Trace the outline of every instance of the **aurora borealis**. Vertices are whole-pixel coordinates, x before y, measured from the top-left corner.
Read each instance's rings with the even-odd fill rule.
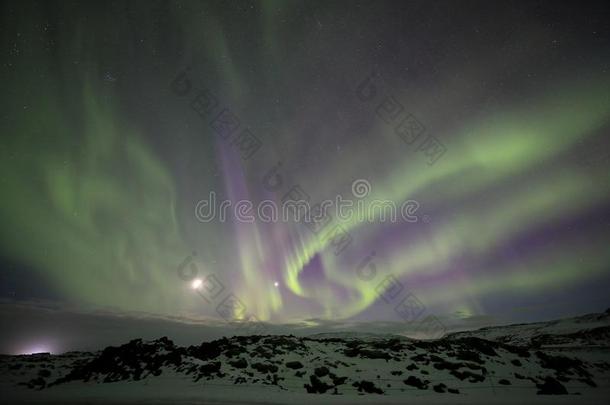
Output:
[[[289,1],[183,2],[6,2],[2,3],[2,113],[0,121],[0,183],[3,189],[0,211],[1,298],[4,306],[39,301],[96,313],[145,314],[188,322],[219,322],[218,301],[206,302],[176,270],[189,255],[200,276],[212,276],[224,286],[221,299],[230,293],[244,305],[230,317],[236,321],[253,318],[268,324],[322,325],[326,322],[400,322],[394,306],[379,298],[378,285],[390,275],[449,328],[454,322],[481,319],[491,322],[526,321],[605,309],[610,285],[610,34],[607,26],[608,8],[602,4],[551,3],[419,2],[303,2]],[[418,221],[389,223],[332,219],[351,239],[338,254],[331,240],[299,223],[220,221],[199,222],[195,214],[197,203],[214,191],[220,200],[279,201],[297,185],[314,203],[340,195],[349,199],[354,180],[365,179],[371,187],[366,199],[417,202]],[[447,149],[432,165],[417,145],[402,140],[379,106],[390,97],[401,104],[403,116],[412,115],[422,126],[422,136],[433,136]],[[231,113],[236,127],[223,135],[215,123],[223,110]],[[375,93],[370,102],[359,97],[360,84],[373,73]],[[244,154],[243,134],[252,134],[259,143],[253,153]],[[357,275],[364,265],[374,273],[368,278]],[[176,90],[179,75],[189,86]]]

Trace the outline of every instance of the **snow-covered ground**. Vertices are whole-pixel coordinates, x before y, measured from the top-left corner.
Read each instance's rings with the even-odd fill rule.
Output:
[[[453,333],[450,338],[470,336],[474,336],[516,345],[522,345],[543,347],[548,346],[569,346],[580,347],[607,346],[610,339],[610,311],[603,313],[597,313],[584,315],[576,317],[543,322],[492,327],[469,331]]]
[[[548,403],[605,403],[610,396],[610,352],[607,339],[608,313],[537,324],[507,326],[453,334],[436,341],[420,341],[389,335],[322,334],[304,338],[291,336],[241,336],[205,342],[198,346],[178,347],[165,338],[147,342],[135,340],[119,347],[109,347],[97,353],[68,353],[60,355],[3,356],[0,360],[0,396],[5,403],[178,403],[182,404],[247,403],[464,403]]]

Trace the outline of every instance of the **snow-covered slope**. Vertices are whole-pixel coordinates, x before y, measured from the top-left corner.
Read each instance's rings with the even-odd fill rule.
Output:
[[[63,355],[5,356],[0,357],[0,392],[10,403],[25,402],[91,403],[114,401],[121,403],[304,403],[405,402],[471,403],[488,401],[492,395],[495,402],[517,401],[545,402],[545,394],[565,394],[566,402],[572,402],[577,394],[579,403],[598,403],[610,395],[610,352],[598,343],[604,343],[595,335],[596,344],[572,349],[569,341],[562,349],[532,343],[545,336],[555,342],[553,331],[564,339],[582,340],[608,319],[606,314],[531,325],[517,325],[451,335],[437,341],[420,341],[388,335],[322,334],[304,338],[292,336],[242,336],[222,339],[188,347],[179,347],[167,338],[150,341],[134,340],[118,347],[108,347],[98,353],[68,353]]]
[[[603,313],[595,313],[576,317],[543,322],[491,327],[470,331],[452,333],[448,338],[455,338],[471,336],[517,345],[536,347],[552,347],[550,346],[579,348],[586,347],[607,347],[610,341],[610,309]]]

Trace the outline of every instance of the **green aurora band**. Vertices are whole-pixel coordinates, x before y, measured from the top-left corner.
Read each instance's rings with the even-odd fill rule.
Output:
[[[579,80],[564,79],[550,83],[546,94],[475,117],[435,135],[449,144],[447,155],[432,167],[405,153],[395,134],[368,109],[373,126],[365,132],[383,153],[370,152],[370,144],[354,142],[345,158],[327,161],[297,176],[322,199],[331,196],[339,184],[350,184],[350,179],[370,177],[373,188],[368,198],[400,202],[415,198],[432,218],[430,225],[417,224],[417,235],[406,238],[410,224],[374,224],[352,220],[341,224],[356,239],[350,252],[336,257],[328,243],[295,224],[197,224],[179,181],[181,174],[150,144],[143,125],[124,111],[120,92],[105,85],[96,50],[103,41],[91,32],[102,32],[118,43],[120,35],[101,18],[56,32],[57,56],[45,51],[45,38],[29,45],[28,58],[6,70],[3,76],[9,87],[2,103],[2,143],[0,153],[3,193],[0,209],[2,255],[32,268],[66,300],[80,305],[181,316],[214,316],[214,306],[206,306],[176,275],[175,268],[193,250],[200,252],[196,264],[205,271],[221,269],[221,278],[257,319],[279,322],[303,321],[312,318],[349,319],[371,309],[377,300],[376,284],[355,277],[354,269],[371,250],[376,250],[378,279],[391,275],[411,285],[428,308],[471,315],[486,313],[482,299],[498,294],[529,293],[594,281],[607,276],[610,262],[609,233],[601,226],[580,233],[553,235],[553,243],[517,253],[518,260],[499,261],[492,270],[462,271],[451,266],[465,255],[482,260],[513,248],[513,241],[533,231],[548,229],[568,218],[578,218],[606,206],[610,200],[610,172],[607,162],[595,168],[580,166],[570,154],[608,128],[610,120],[610,81],[604,76]],[[265,116],[255,97],[276,81],[285,83],[297,70],[297,56],[287,51],[275,2],[264,2],[255,29],[261,38],[259,62],[273,67],[284,60],[295,68],[272,69],[254,85],[250,81],[225,21],[206,14],[201,24],[194,15],[195,4],[166,10],[195,56],[211,60],[203,72],[215,72],[218,94],[257,111],[248,116]],[[260,179],[272,162],[299,156],[304,143],[293,128],[321,119],[302,96],[295,95],[290,103],[303,106],[305,118],[296,113],[277,125],[277,132],[285,134],[287,147],[266,144],[264,156],[238,170],[224,170],[219,184],[209,178],[201,179],[208,189],[219,186],[232,198],[260,197]],[[208,153],[202,165],[234,168],[238,158],[206,129]],[[426,123],[442,121],[448,106],[439,109],[428,99],[420,99]],[[159,70],[157,87],[167,87],[168,77],[190,61],[186,56]],[[5,22],[8,31],[17,31],[31,10]],[[459,91],[461,84],[447,78],[439,87]],[[33,24],[19,29],[24,37],[37,37]],[[226,273],[209,259],[227,256]],[[306,281],[305,273],[315,262],[319,269],[314,279]],[[117,18],[116,31],[125,32],[130,20]],[[393,317],[388,308],[375,315],[381,319]],[[83,55],[77,67],[71,65],[73,54]],[[233,242],[220,251],[216,239]],[[177,105],[180,99],[162,102]]]

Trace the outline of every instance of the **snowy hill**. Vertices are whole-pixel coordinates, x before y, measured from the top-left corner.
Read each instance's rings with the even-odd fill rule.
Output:
[[[404,402],[472,403],[492,400],[499,402],[522,400],[544,402],[546,394],[563,394],[565,402],[573,401],[576,394],[580,403],[598,403],[610,393],[610,353],[607,349],[607,313],[536,324],[507,326],[453,334],[437,341],[420,341],[388,335],[342,333],[320,334],[309,337],[281,336],[244,336],[225,338],[188,347],[179,347],[166,337],[151,341],[133,340],[119,347],[108,347],[97,353],[74,352],[58,355],[2,356],[0,360],[0,390],[10,403],[92,403],[114,401],[118,403],[307,403]],[[573,347],[586,342],[586,347]]]
[[[479,329],[474,331],[457,332],[449,335],[448,339],[473,336],[515,345],[537,347],[549,347],[553,346],[578,348],[589,347],[608,347],[610,343],[610,309],[603,313],[588,314],[576,317],[543,322],[492,327]]]

